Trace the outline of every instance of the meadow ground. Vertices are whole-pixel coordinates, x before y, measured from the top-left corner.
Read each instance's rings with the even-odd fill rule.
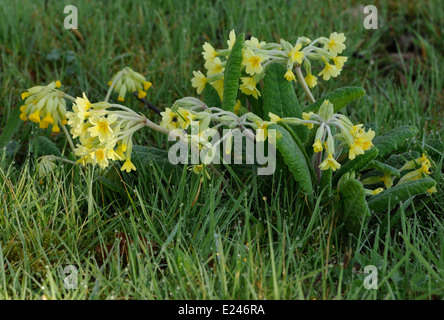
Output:
[[[20,93],[34,85],[60,80],[68,94],[78,96],[85,91],[93,101],[103,99],[111,76],[126,65],[144,74],[155,84],[147,98],[161,109],[170,106],[175,99],[196,94],[190,83],[193,70],[202,69],[201,46],[205,40],[217,47],[224,46],[229,31],[246,32],[266,41],[278,41],[282,37],[293,43],[299,35],[314,38],[336,31],[346,33],[349,60],[341,75],[333,81],[323,82],[312,92],[318,97],[333,89],[348,85],[363,86],[368,94],[346,109],[353,121],[371,123],[378,133],[402,124],[411,124],[420,128],[420,135],[412,143],[437,154],[440,160],[434,176],[438,181],[438,190],[429,204],[407,203],[390,213],[398,218],[392,226],[388,216],[375,216],[356,238],[332,223],[337,213],[318,206],[311,212],[303,204],[304,199],[287,176],[278,176],[267,190],[261,187],[261,180],[254,177],[245,181],[215,176],[201,184],[198,177],[185,168],[168,175],[156,164],[140,168],[135,175],[122,174],[115,190],[108,189],[93,171],[60,163],[51,180],[40,184],[36,176],[35,162],[38,156],[34,142],[39,136],[48,137],[64,154],[69,152],[63,134],[52,134],[28,123],[18,122],[11,140],[0,153],[0,299],[196,299],[442,299],[444,295],[444,267],[443,190],[442,186],[444,93],[443,58],[444,7],[441,1],[374,1],[379,10],[379,29],[367,31],[363,26],[362,6],[356,1],[215,1],[12,1],[0,0],[0,116],[0,129],[13,121],[13,110],[20,106]],[[147,129],[137,133],[137,144],[166,148],[167,137]],[[79,14],[79,30],[75,32],[63,28],[64,5],[76,4]],[[377,265],[379,282],[377,291],[363,288],[363,265]],[[64,270],[69,264],[78,269],[78,287],[73,289],[64,288]],[[135,100],[129,100],[130,106],[159,122],[160,117]],[[304,106],[309,103],[299,89],[299,100]],[[93,178],[92,193],[87,192]]]

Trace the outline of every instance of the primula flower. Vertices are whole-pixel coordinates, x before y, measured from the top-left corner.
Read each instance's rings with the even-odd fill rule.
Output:
[[[295,47],[292,48],[288,55],[293,63],[295,63],[295,62],[299,65],[301,65],[304,57],[304,52],[298,51],[302,48],[302,44],[298,43]]]
[[[202,53],[203,56],[206,61],[211,61],[215,59],[217,55],[217,53],[213,47],[212,46],[212,45],[207,42],[205,42],[203,46],[204,51]]]
[[[325,170],[332,169],[332,171],[334,171],[340,168],[342,166],[333,158],[332,153],[329,153],[327,158],[319,165],[319,168],[321,168],[321,170]]]
[[[146,92],[152,85],[152,83],[146,80],[144,76],[128,67],[127,67],[115,74],[111,80],[108,84],[113,89],[118,93],[118,101],[124,101],[127,92],[132,93],[137,93],[140,100],[146,96]]]
[[[89,120],[89,121],[92,125],[93,126],[87,130],[90,132],[91,137],[95,137],[98,136],[101,143],[109,139],[114,133],[110,126],[117,120],[117,115],[112,114],[111,116],[105,117],[92,116]]]
[[[231,50],[236,40],[236,35],[234,30],[231,30],[229,34],[229,40],[227,40],[228,49]]]
[[[342,53],[342,52],[346,47],[344,44],[346,38],[343,33],[340,33],[334,32],[332,33],[331,33],[329,38],[326,42],[324,46],[324,49],[328,50],[330,52],[335,56],[338,54]]]
[[[319,138],[313,145],[314,152],[317,153],[322,151],[323,149],[322,144]]]
[[[337,57],[332,57],[334,64],[339,71],[343,68],[344,63],[348,60],[348,57],[342,56],[335,56]]]
[[[179,128],[180,126],[178,119],[178,115],[169,108],[166,108],[165,111],[160,113],[162,117],[162,122],[161,120],[160,126],[161,126],[169,130],[173,130]]]
[[[255,47],[259,49],[260,49],[267,44],[263,41],[259,42],[259,40],[255,37],[251,37],[250,39],[245,41],[245,44],[246,46]]]
[[[197,93],[200,94],[201,94],[204,89],[206,84],[208,80],[205,76],[201,71],[193,71],[193,74],[194,76],[191,81],[192,82],[192,86],[197,89]]]
[[[317,75],[319,76],[323,76],[323,80],[328,80],[332,77],[335,77],[339,75],[339,71],[336,66],[330,64],[326,61],[324,61],[325,65],[324,69]]]
[[[309,87],[310,88],[314,88],[317,84],[317,79],[314,75],[310,74],[309,74],[305,77],[305,81]]]
[[[302,115],[303,120],[310,120],[311,115],[315,114],[312,112],[308,112],[310,113],[303,112]],[[312,123],[303,123],[308,129],[312,129],[314,126],[314,124]]]
[[[251,95],[256,99],[258,99],[258,96],[261,96],[260,92],[256,87],[256,83],[253,77],[241,77],[242,84],[240,86],[240,91],[247,95]]]
[[[52,132],[60,132],[60,128],[59,125],[64,125],[67,123],[66,116],[66,109],[65,94],[61,91],[57,90],[61,85],[60,81],[55,81],[45,86],[36,86],[29,89],[21,95],[22,99],[25,100],[24,104],[20,108],[21,113],[19,118],[24,121],[30,120],[31,122],[39,123],[39,128],[46,129],[52,124]]]
[[[249,48],[243,50],[243,56],[242,65],[246,67],[246,73],[251,75],[258,74],[262,72],[263,68],[261,64],[265,59],[266,58],[262,55],[260,54],[256,54]]]
[[[290,81],[295,80],[295,76],[291,69],[290,69],[285,73],[284,78],[288,81]]]
[[[425,164],[429,166],[432,164],[425,154],[424,152],[421,157],[414,160],[409,161],[404,164],[404,166],[399,169],[400,172],[406,170],[414,169],[420,165],[422,165],[421,166]]]

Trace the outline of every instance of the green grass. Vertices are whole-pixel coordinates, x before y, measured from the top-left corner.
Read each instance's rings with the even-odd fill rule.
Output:
[[[12,110],[20,106],[20,93],[30,86],[61,80],[67,93],[77,96],[85,91],[92,100],[103,99],[110,79],[115,72],[127,65],[144,74],[155,84],[147,99],[161,108],[170,106],[174,100],[188,95],[197,96],[190,83],[192,70],[202,69],[201,44],[208,40],[216,47],[224,46],[230,29],[250,33],[266,41],[278,41],[281,37],[293,42],[301,35],[315,38],[336,31],[346,33],[348,62],[340,77],[320,84],[312,93],[318,97],[333,89],[348,85],[364,86],[368,95],[346,109],[353,122],[371,123],[379,133],[402,124],[414,124],[422,133],[408,146],[413,149],[422,148],[433,154],[438,164],[434,171],[439,190],[428,203],[426,196],[406,203],[389,213],[400,221],[392,226],[388,215],[373,217],[368,228],[361,230],[359,237],[350,236],[336,220],[339,213],[316,206],[311,211],[305,204],[305,199],[289,177],[277,173],[273,181],[253,177],[238,182],[227,174],[200,182],[198,177],[184,167],[167,176],[157,165],[138,168],[137,175],[123,174],[111,167],[108,174],[122,190],[118,192],[110,191],[89,168],[60,164],[52,177],[40,185],[35,166],[38,155],[30,146],[37,136],[47,136],[66,154],[70,153],[63,134],[52,135],[29,124],[21,124],[12,139],[17,142],[17,153],[6,155],[12,146],[0,153],[0,299],[40,299],[43,295],[50,299],[440,299],[444,297],[443,153],[444,78],[441,74],[444,48],[442,41],[444,10],[439,0],[429,1],[416,6],[407,2],[378,2],[380,30],[364,30],[356,2],[269,1],[263,4],[258,1],[213,1],[94,1],[57,2],[31,1],[12,2],[1,0],[0,49],[0,129],[11,123]],[[63,29],[63,6],[74,3],[79,9],[79,34]],[[138,144],[167,148],[167,138],[146,128],[135,137]],[[370,264],[378,266],[379,290],[366,290],[363,286],[363,267]],[[63,287],[63,269],[71,264],[79,268],[79,287],[73,291]],[[157,122],[160,118],[135,100],[128,100],[129,107],[147,114]],[[298,99],[306,106],[308,102],[300,89]],[[87,191],[92,180],[92,192]]]

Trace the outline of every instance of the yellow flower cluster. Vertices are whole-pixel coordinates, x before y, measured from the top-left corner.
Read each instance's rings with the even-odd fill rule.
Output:
[[[60,126],[66,124],[66,109],[65,94],[61,91],[57,90],[61,85],[60,81],[54,81],[46,86],[35,86],[22,93],[21,97],[24,101],[24,104],[20,108],[21,113],[19,118],[24,121],[30,120],[31,122],[39,123],[39,128],[46,129],[52,124],[52,132],[60,132]]]
[[[286,123],[304,125],[311,130],[316,125],[318,126],[313,145],[312,145],[314,153],[320,153],[325,151],[325,156],[323,161],[318,165],[321,170],[331,169],[334,171],[340,168],[341,165],[335,160],[335,151],[337,147],[341,149],[347,146],[349,147],[349,159],[352,160],[358,155],[363,153],[373,147],[372,141],[376,133],[370,129],[365,131],[362,124],[355,125],[345,116],[341,114],[334,114],[334,108],[332,103],[326,99],[321,105],[317,114],[312,112],[307,113],[303,111],[302,119],[296,118],[281,118],[271,113],[269,115],[271,120],[276,122],[281,121]]]
[[[137,169],[131,161],[132,139],[133,133],[146,125],[146,118],[123,106],[106,102],[91,103],[84,93],[82,98],[77,97],[73,106],[73,111],[67,113],[68,124],[71,128],[70,132],[74,139],[78,137],[80,142],[75,151],[76,156],[80,157],[79,163],[86,164],[97,164],[102,168],[109,166],[109,160],[116,160],[125,161],[120,170],[128,172]]]
[[[397,185],[400,185],[405,183],[409,181],[413,181],[421,178],[426,177],[431,174],[430,170],[431,166],[431,162],[430,161],[424,153],[423,153],[421,157],[414,160],[409,161],[398,171],[410,170],[419,167],[419,168],[408,173],[403,176],[399,181]]]
[[[279,63],[285,65],[287,69],[284,78],[289,81],[296,81],[296,77],[293,71],[295,67],[298,74],[299,81],[304,81],[307,86],[311,88],[316,87],[318,79],[312,74],[310,61],[319,60],[324,64],[324,68],[319,72],[318,76],[322,76],[323,80],[328,80],[339,75],[348,57],[339,56],[345,48],[345,43],[346,38],[343,33],[332,32],[329,38],[321,37],[312,41],[305,37],[299,37],[294,45],[283,39],[279,43],[267,43],[254,37],[246,40],[242,52],[242,58],[243,76],[241,80],[240,90],[247,95],[251,95],[257,99],[261,92],[255,87],[263,77],[268,66],[272,63]],[[193,71],[192,86],[197,89],[197,93],[200,95],[208,82],[218,91],[221,100],[223,96],[223,83],[226,61],[236,39],[236,34],[232,29],[227,42],[228,48],[217,50],[208,42],[204,42],[202,54],[205,60],[206,75],[200,71]],[[301,66],[305,69],[306,75],[304,78],[300,70]]]
[[[144,76],[128,67],[126,67],[113,76],[112,80],[107,84],[118,93],[118,101],[124,102],[126,93],[137,93],[139,100],[143,98],[147,95],[146,91],[152,86],[152,83],[146,80]]]

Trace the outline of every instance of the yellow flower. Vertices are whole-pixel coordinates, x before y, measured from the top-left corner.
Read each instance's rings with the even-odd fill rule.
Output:
[[[207,62],[205,64],[205,68],[208,70],[207,75],[212,75],[225,72],[224,71],[224,68],[220,59],[220,58],[217,57],[212,60],[207,60]]]
[[[272,124],[274,124],[273,122],[269,122],[256,120],[255,122],[257,126],[256,131],[256,140],[257,142],[261,142],[266,140],[268,136],[268,131],[267,127]]]
[[[193,113],[192,113],[188,110],[181,107],[179,107],[177,111],[178,117],[178,121],[182,129],[187,129],[188,127],[194,119],[195,117]]]
[[[90,157],[93,161],[93,163],[95,163],[99,164],[100,167],[103,168],[107,167],[109,163],[107,157],[106,158],[107,151],[103,149],[98,149],[92,152],[91,151]]]
[[[338,56],[336,57],[332,57],[334,64],[339,71],[343,68],[344,63],[347,61],[348,57],[342,56]]]
[[[233,112],[237,115],[238,115],[242,105],[241,106],[241,102],[240,100],[236,100],[236,104],[233,109]]]
[[[270,114],[268,114],[271,121],[274,122],[278,122],[282,120],[282,118],[270,112],[268,113]]]
[[[401,171],[412,169],[417,167],[417,165],[423,165],[425,164],[429,166],[432,164],[425,154],[424,152],[421,157],[414,160],[408,161],[403,167],[398,170]]]
[[[138,98],[140,99],[144,98],[147,94],[146,92],[142,90],[138,90]]]
[[[201,173],[205,173],[207,178],[207,179],[211,179],[211,177],[203,164],[198,164],[200,165],[193,165],[192,167],[192,171],[196,174],[200,175]],[[203,177],[199,180],[203,181]]]
[[[236,40],[236,35],[234,29],[230,31],[229,36],[229,40],[227,40],[227,44],[229,49],[231,50]]]
[[[349,158],[350,160],[354,160],[357,155],[360,155],[365,153],[364,149],[358,145],[357,144],[353,144],[350,146],[349,153]]]
[[[61,86],[61,83],[58,79],[55,83],[55,87],[58,88],[62,87]]]
[[[148,81],[144,81],[142,82],[144,90],[147,91],[152,85],[152,83]]]
[[[380,181],[384,183],[384,184],[387,189],[391,188],[393,185],[393,181],[392,177],[390,173],[384,173],[384,174],[380,179]]]
[[[375,195],[376,195],[380,193],[385,189],[382,188],[378,188],[376,189],[371,191],[372,194]]]
[[[132,171],[136,171],[136,167],[135,166],[131,161],[128,157],[122,166],[121,169],[121,171],[126,171],[128,173]]]
[[[321,170],[325,170],[332,169],[332,171],[334,171],[340,168],[341,166],[333,157],[331,153],[330,152],[328,156],[319,166],[320,169],[321,167]]]
[[[35,111],[34,113],[30,114],[29,119],[30,120],[33,122],[38,123],[41,121],[40,118],[40,111]]]
[[[299,51],[302,47],[303,46],[299,43],[294,47],[293,47],[289,54],[288,54],[293,64],[294,63],[296,62],[298,65],[302,64],[302,61],[304,57],[304,53],[300,51]]]
[[[340,33],[334,32],[330,34],[329,40],[325,43],[324,48],[325,49],[327,50],[335,56],[338,54],[342,53],[342,52],[346,47],[344,44],[346,38],[343,33]]]
[[[258,96],[262,96],[261,95],[259,91],[256,87],[256,84],[253,77],[241,77],[242,84],[240,86],[240,91],[247,95],[254,95],[252,96],[256,99],[258,99]]]
[[[248,46],[253,46],[259,49],[265,45],[266,45],[266,42],[263,41],[259,42],[259,40],[255,37],[252,36],[250,39],[251,40],[246,40],[245,43]]]
[[[207,42],[205,42],[203,46],[204,51],[202,53],[203,56],[206,61],[212,61],[217,55],[216,51],[215,50],[212,46],[212,45]]]
[[[325,62],[325,66],[323,70],[317,75],[319,76],[323,76],[323,80],[327,80],[326,81],[330,79],[330,77],[335,77],[339,75],[339,71],[336,66],[330,64],[326,61],[323,62]]]
[[[433,193],[436,193],[437,191],[437,190],[436,186],[434,186],[430,188],[426,191],[431,194]]]
[[[317,77],[313,76],[315,75],[309,74],[305,77],[305,81],[309,87],[310,88],[314,88],[317,84]]]
[[[302,115],[303,120],[310,120],[310,116],[314,114],[313,112],[308,112],[310,113],[303,112]],[[314,126],[314,124],[312,123],[303,123],[308,129],[312,129]]]
[[[357,155],[364,154],[364,151],[369,150],[373,145],[372,141],[375,135],[374,131],[370,129],[366,132],[362,127],[362,124],[360,124],[352,127],[351,133],[353,138],[353,142],[350,146],[349,153],[349,159],[353,161]]]
[[[211,83],[211,84],[215,89],[218,93],[218,94],[222,102],[223,100],[223,92],[224,78],[222,78],[218,80]]]
[[[93,126],[87,130],[90,132],[91,137],[94,137],[99,136],[99,138],[100,142],[104,142],[108,140],[114,133],[110,126],[111,125],[117,120],[117,116],[115,115],[111,115],[106,118],[107,117],[102,117],[94,116],[89,119],[89,121]]]
[[[49,124],[53,124],[54,123],[54,119],[50,116],[52,115],[48,113],[40,122],[40,123],[39,127],[43,129],[44,129],[48,128]]]
[[[204,89],[206,84],[208,80],[205,76],[201,71],[195,72],[197,71],[193,71],[193,74],[194,76],[191,81],[192,81],[192,86],[197,89],[197,93],[200,94],[201,94]]]
[[[180,125],[178,119],[178,115],[171,110],[170,108],[166,108],[165,111],[160,113],[162,117],[162,120],[159,125],[167,129],[172,130],[179,128]]]
[[[290,81],[295,80],[295,76],[291,69],[290,69],[285,73],[284,78],[288,81]]]
[[[322,144],[319,138],[313,145],[314,152],[317,153],[322,151],[323,149]]]
[[[255,55],[253,51],[249,48],[243,50],[243,56],[242,65],[246,67],[246,73],[252,75],[262,72],[263,68],[261,64],[265,59],[264,55],[258,54]]]

